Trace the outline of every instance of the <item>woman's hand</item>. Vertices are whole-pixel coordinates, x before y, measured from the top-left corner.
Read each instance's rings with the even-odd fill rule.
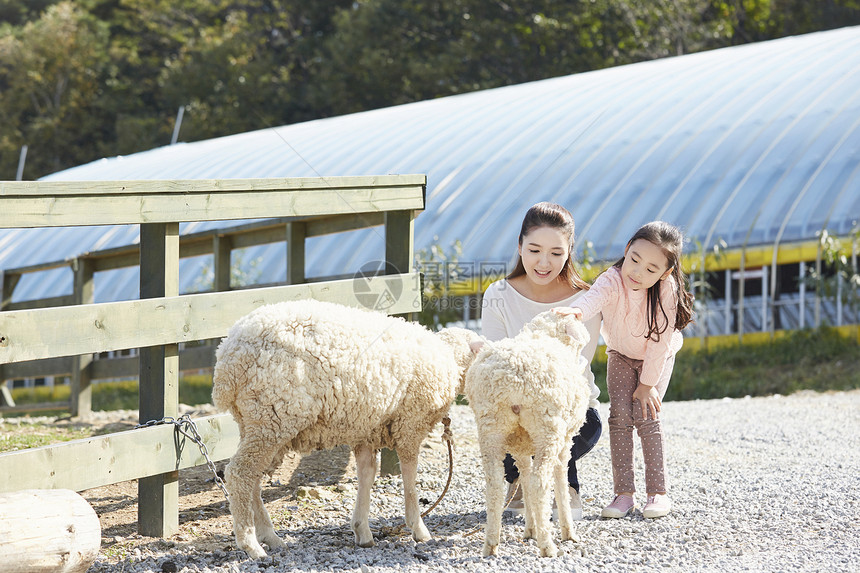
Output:
[[[582,309],[575,307],[554,307],[552,310],[553,312],[562,316],[574,316],[577,320],[582,320],[583,314]]]
[[[633,394],[634,400],[638,400],[642,408],[642,413],[643,419],[649,419],[649,414],[653,412],[651,418],[655,420],[659,418],[658,414],[661,409],[661,400],[658,392],[654,386],[639,384]]]

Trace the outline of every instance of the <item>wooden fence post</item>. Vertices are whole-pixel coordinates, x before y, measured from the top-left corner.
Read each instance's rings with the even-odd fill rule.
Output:
[[[92,392],[90,371],[89,367],[93,360],[92,354],[72,357],[72,366],[70,396],[70,412],[72,416],[86,417],[92,412]],[[94,269],[94,263],[91,259],[83,258],[76,258],[73,263],[74,279],[74,305],[89,304],[94,301],[94,287],[93,283]]]
[[[18,283],[21,277],[21,273],[10,273],[4,270],[2,273],[2,298],[0,298],[0,310],[5,309],[11,302],[14,290]]]
[[[178,295],[179,263],[179,238],[178,223],[141,223],[140,256],[140,299]],[[178,344],[140,348],[139,413],[140,421],[159,420],[166,416],[175,417],[178,412]],[[138,527],[141,534],[154,537],[167,537],[178,531],[178,470],[171,472],[141,479],[138,485]]]
[[[305,272],[305,250],[306,224],[302,222],[291,222],[286,225],[287,269],[286,284],[301,284],[306,281]]]
[[[412,272],[414,264],[413,257],[414,235],[414,211],[396,211],[385,213],[385,273],[403,273]],[[380,452],[380,475],[400,475],[400,467],[399,460],[395,451],[385,448]],[[405,316],[410,321],[414,315],[410,313]]]
[[[13,292],[22,275],[19,274],[9,273],[5,269],[0,272],[0,311],[3,311],[11,302]],[[4,365],[0,364],[0,386],[3,386],[4,393],[0,398],[0,405],[4,405],[9,406],[14,405],[14,401],[12,400],[11,393],[5,386],[6,382],[5,370]]]
[[[213,240],[213,257],[214,261],[213,268],[214,272],[213,287],[214,292],[230,291],[232,239],[228,236],[222,235],[216,235]]]

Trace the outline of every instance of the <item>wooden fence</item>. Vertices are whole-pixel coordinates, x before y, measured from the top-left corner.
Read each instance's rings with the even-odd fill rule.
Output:
[[[213,229],[180,236],[179,258],[211,255],[213,260],[213,291],[227,291],[241,287],[231,284],[231,254],[234,250],[274,243],[286,243],[285,255],[287,264],[286,284],[327,281],[348,278],[344,276],[307,279],[304,274],[303,246],[305,239],[369,226],[386,224],[386,212],[368,212],[360,215],[340,215],[323,218],[297,217],[269,219],[227,228]],[[140,245],[127,245],[103,250],[82,253],[72,258],[13,268],[2,269],[0,311],[20,310],[93,303],[93,278],[95,274],[138,265],[140,260]],[[12,407],[0,395],[0,413],[13,411],[18,412],[68,408],[73,416],[86,416],[91,409],[90,382],[101,379],[113,379],[138,376],[138,356],[119,356],[94,360],[88,357],[82,365],[76,355],[56,358],[0,364],[0,391],[5,390],[3,383],[8,380],[54,376],[68,376],[71,381],[70,402],[54,402]],[[72,293],[61,296],[12,302],[15,291],[24,276],[65,268],[71,275]],[[213,367],[216,340],[209,340],[205,345],[181,346],[179,354],[179,370],[195,370]],[[259,288],[273,285],[255,285]]]
[[[307,236],[384,224],[386,266],[401,272],[361,283],[372,292],[403,292],[386,310],[393,315],[419,311],[421,302],[420,276],[413,272],[413,223],[416,212],[424,208],[426,177],[421,175],[365,177],[228,180],[73,182],[0,182],[0,228],[54,227],[84,225],[140,224],[140,300],[91,304],[93,274],[102,269],[95,258],[77,266],[73,298],[54,301],[62,305],[44,308],[13,308],[0,314],[0,365],[74,357],[73,380],[79,407],[88,407],[91,356],[96,353],[139,347],[140,420],[144,422],[178,414],[179,343],[222,337],[238,318],[264,303],[311,298],[361,306],[353,279],[306,283],[304,279],[304,240]],[[176,445],[172,426],[157,426],[0,455],[0,492],[31,488],[69,488],[77,491],[139,478],[138,528],[142,534],[162,537],[178,531],[178,469],[206,463],[197,448]],[[287,218],[288,281],[296,284],[235,291],[179,295],[180,222],[272,218]],[[195,422],[213,461],[229,458],[238,443],[238,431],[229,414],[203,417]],[[215,236],[216,277],[229,277],[229,251],[233,247]],[[4,276],[4,301],[12,291]]]

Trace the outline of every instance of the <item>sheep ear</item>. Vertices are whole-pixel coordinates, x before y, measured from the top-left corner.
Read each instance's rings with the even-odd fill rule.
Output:
[[[483,347],[485,343],[484,341],[476,340],[478,341],[474,341],[470,342],[470,348],[473,354],[476,354],[480,352],[480,351]]]
[[[565,331],[568,335],[579,343],[583,343],[582,336],[582,330],[577,328],[578,325],[572,322],[568,322],[565,326]]]

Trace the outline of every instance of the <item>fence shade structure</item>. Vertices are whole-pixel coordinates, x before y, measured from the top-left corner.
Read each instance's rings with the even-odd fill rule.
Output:
[[[0,228],[140,224],[140,300],[91,304],[94,263],[83,264],[70,305],[0,311],[0,365],[67,357],[75,359],[77,392],[88,401],[88,369],[92,354],[118,349],[139,348],[140,422],[178,416],[178,343],[223,336],[238,318],[261,305],[278,301],[311,298],[367,308],[369,301],[382,300],[386,303],[371,307],[392,314],[407,314],[421,310],[421,276],[413,272],[414,218],[424,207],[426,187],[425,175],[389,175],[356,177],[224,180],[51,182],[0,182]],[[178,469],[206,462],[176,441],[170,425],[151,427],[0,455],[0,492],[34,488],[66,488],[80,490],[138,478],[138,525],[141,535],[163,537],[178,531]],[[180,246],[179,222],[275,217],[287,219],[289,276],[297,284],[233,291],[178,295]],[[384,225],[386,276],[304,283],[304,239],[309,225],[327,225],[331,233],[346,227]],[[229,458],[238,443],[238,429],[228,413],[204,418],[200,432],[213,461]],[[3,297],[12,290],[4,282]]]

